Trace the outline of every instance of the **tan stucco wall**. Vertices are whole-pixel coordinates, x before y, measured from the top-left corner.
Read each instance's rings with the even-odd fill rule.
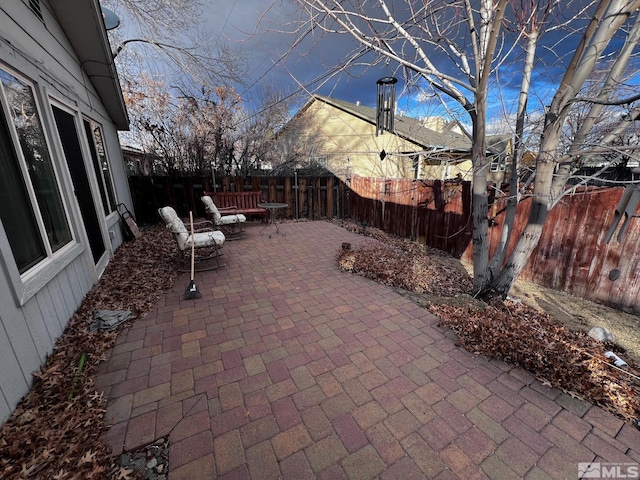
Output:
[[[442,180],[456,178],[459,174],[462,179],[466,181],[471,181],[472,177],[472,164],[471,160],[465,160],[465,161],[453,163],[448,165],[423,165],[421,172],[421,178],[425,179]]]
[[[348,174],[370,177],[414,178],[411,157],[396,154],[419,151],[423,148],[387,132],[377,137],[375,135],[375,125],[371,124],[320,101],[316,101],[311,104],[293,120],[286,132],[282,133],[278,143],[279,148],[283,149],[283,158],[288,158],[294,152],[298,152],[301,161],[305,161],[311,156],[315,157],[326,156],[328,168],[337,176],[344,179]],[[381,162],[380,153],[383,149],[388,154]]]

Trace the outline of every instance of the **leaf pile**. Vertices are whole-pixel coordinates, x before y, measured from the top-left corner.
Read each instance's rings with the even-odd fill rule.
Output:
[[[495,357],[525,368],[545,383],[586,399],[612,412],[637,426],[640,415],[640,394],[639,369],[629,360],[628,372],[612,367],[612,362],[604,356],[605,348],[611,349],[612,345],[603,345],[583,333],[570,330],[550,316],[522,303],[490,299],[488,304],[471,299],[472,280],[458,261],[442,252],[421,246],[407,240],[394,237],[375,229],[367,228],[364,233],[380,241],[364,245],[357,249],[343,248],[338,254],[338,263],[343,270],[370,278],[384,284],[419,294],[431,295],[440,299],[424,301],[413,293],[407,295],[441,318],[441,324],[449,327],[457,333],[460,345],[471,352]],[[363,229],[355,224],[346,224],[344,228],[361,233]],[[459,301],[449,302],[449,297],[456,297]]]
[[[366,233],[370,236],[384,242],[371,242],[356,250],[348,250],[344,249],[340,252],[338,260],[340,266],[343,270],[376,280],[386,285],[398,287],[417,293],[428,293],[441,296],[453,297],[470,292],[472,288],[472,281],[464,268],[450,257],[441,251],[401,239],[387,236],[378,229],[367,228]]]
[[[99,439],[105,430],[104,421],[106,397],[95,389],[94,380],[97,365],[105,359],[117,336],[117,332],[104,333],[90,332],[86,328],[91,321],[94,309],[131,310],[136,318],[149,311],[158,300],[163,290],[171,287],[177,274],[175,242],[163,227],[159,226],[144,232],[142,238],[123,244],[116,252],[100,280],[85,297],[79,309],[75,312],[42,369],[33,373],[35,383],[0,430],[0,476],[3,480],[24,479],[74,479],[105,478],[113,468],[109,450]],[[78,367],[83,352],[87,356],[81,371]],[[118,331],[126,327],[128,322],[119,327]]]
[[[612,367],[612,363],[605,357],[603,345],[581,332],[572,331],[559,324],[551,317],[520,303],[508,301],[504,302],[494,299],[485,310],[444,305],[432,305],[429,310],[442,319],[441,324],[450,327],[459,337],[458,344],[474,354],[483,354],[509,362],[528,370],[545,383],[587,399],[636,425],[640,416],[640,383],[635,375]]]

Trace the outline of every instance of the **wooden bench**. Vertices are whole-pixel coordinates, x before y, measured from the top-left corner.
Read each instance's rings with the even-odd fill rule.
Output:
[[[268,211],[258,206],[258,203],[264,203],[260,192],[255,192],[205,192],[205,195],[210,196],[218,209],[228,209],[233,208],[239,213],[246,215],[259,215],[263,217],[263,221],[266,221]]]

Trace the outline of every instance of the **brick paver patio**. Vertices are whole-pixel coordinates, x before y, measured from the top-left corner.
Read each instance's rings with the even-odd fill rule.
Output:
[[[357,245],[371,240],[324,221],[282,225],[287,236],[260,234],[262,226],[249,225],[247,239],[224,244],[225,269],[195,275],[202,299],[186,301],[182,299],[189,278],[181,277],[152,312],[121,333],[96,382],[109,395],[107,418],[112,427],[104,437],[116,455],[164,436],[170,437],[170,480],[227,479],[445,479],[578,478],[578,462],[640,463],[640,431],[599,408],[542,384],[526,372],[499,361],[490,361],[455,346],[455,335],[437,326],[439,319],[383,285],[340,271],[335,258],[343,241]]]

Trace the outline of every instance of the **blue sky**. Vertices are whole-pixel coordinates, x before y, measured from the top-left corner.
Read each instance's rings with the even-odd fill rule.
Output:
[[[281,32],[291,30],[299,17],[296,3],[283,0],[209,0],[201,18],[203,28],[223,39],[233,47],[241,49],[248,57],[249,70],[244,84],[236,88],[246,100],[266,82],[287,94],[299,91],[304,92],[303,101],[311,94],[318,93],[354,103],[358,102],[371,107],[375,106],[376,79],[394,74],[400,79],[396,90],[402,93],[403,77],[396,70],[396,65],[382,63],[372,67],[353,67],[346,71],[340,70],[345,58],[359,51],[360,47],[344,35],[323,36],[318,30],[309,31],[293,51],[288,51],[297,36]],[[550,76],[559,77],[562,73],[562,64],[567,60],[566,53],[571,51],[579,39],[579,34],[574,34],[563,40],[562,46],[548,51],[544,62],[538,62],[530,107],[538,110],[549,101],[554,90],[549,81]],[[515,68],[505,65],[500,70],[500,80],[503,86],[501,96],[491,94],[488,99],[494,115],[513,113],[519,86],[519,71],[522,63],[516,59]],[[399,97],[397,103],[399,110],[414,117],[445,114],[437,99],[419,101],[419,89],[413,88]],[[553,36],[547,35],[544,40],[550,45],[567,32],[558,32]],[[360,59],[363,64],[369,63],[372,57],[366,55]],[[559,15],[567,14],[568,3],[563,5]],[[469,118],[463,113],[460,119],[467,124]],[[396,2],[399,9],[405,2]]]
[[[396,73],[396,66],[392,64],[382,64],[372,67],[353,67],[346,71],[339,71],[344,58],[358,51],[360,47],[344,35],[322,36],[319,31],[309,32],[304,41],[283,59],[281,58],[288,50],[296,37],[278,32],[292,28],[291,23],[299,18],[295,4],[287,2],[267,0],[209,0],[214,7],[205,14],[204,23],[207,29],[219,33],[232,45],[242,49],[249,56],[250,72],[247,80],[250,87],[266,80],[288,92],[303,89],[310,93],[317,93],[369,106],[375,107],[376,79],[394,74],[400,79],[396,89],[399,94],[404,86],[402,74]],[[407,114],[418,117],[445,113],[435,100],[424,102],[418,102],[419,90],[414,88],[398,98],[398,108]],[[498,110],[504,107],[496,98],[489,98],[490,103]],[[505,91],[513,98],[518,91],[506,86]],[[508,70],[504,69],[504,80],[510,77]],[[363,63],[372,57],[363,56]],[[314,81],[320,78],[324,81]]]
[[[391,73],[388,68],[375,68],[363,73],[357,67],[341,73],[340,66],[345,58],[360,48],[343,36],[321,37],[317,31],[310,31],[292,52],[288,52],[297,36],[280,32],[293,29],[291,22],[297,19],[298,14],[292,5],[277,1],[272,7],[272,0],[210,0],[214,7],[206,16],[205,24],[207,28],[219,33],[231,45],[242,49],[248,57],[250,71],[245,88],[255,86],[267,81],[287,92],[299,91],[326,95],[354,102],[359,101],[364,104],[375,105],[376,80]]]

